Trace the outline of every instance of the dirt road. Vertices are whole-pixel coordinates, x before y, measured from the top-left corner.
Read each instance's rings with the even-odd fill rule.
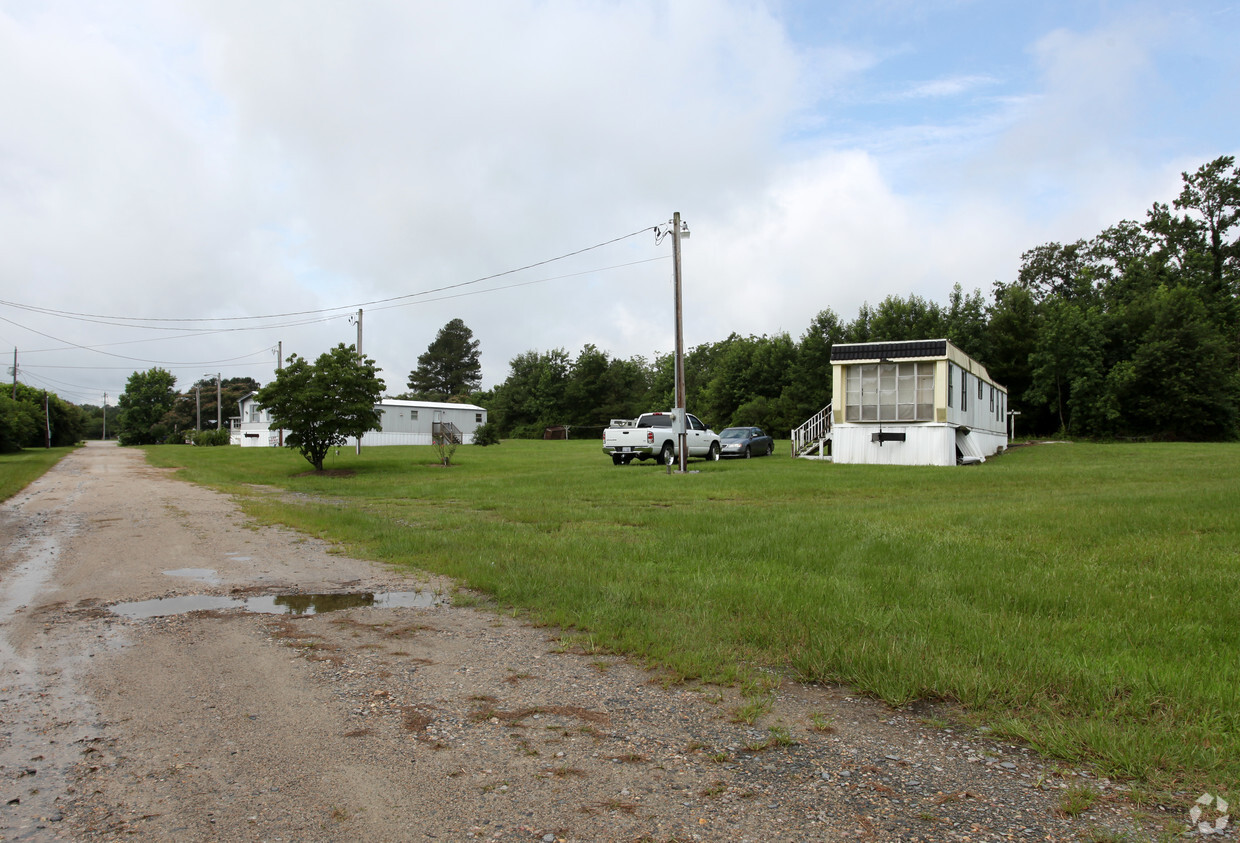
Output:
[[[967,730],[945,728],[940,712],[891,709],[834,688],[782,682],[769,711],[753,723],[736,722],[737,690],[661,685],[640,668],[613,656],[575,652],[554,631],[532,628],[500,613],[449,605],[450,584],[330,553],[325,543],[247,522],[230,499],[146,466],[141,453],[92,442],[0,508],[0,840],[657,840],[1071,840],[1102,829],[1132,828],[1123,788]],[[340,607],[312,594],[403,594],[412,605]],[[1088,810],[1070,817],[1060,810],[1067,788],[1087,788],[1098,797]],[[176,596],[206,611],[133,603]]]

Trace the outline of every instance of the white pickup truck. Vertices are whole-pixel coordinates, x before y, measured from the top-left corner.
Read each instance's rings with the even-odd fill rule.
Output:
[[[653,458],[668,466],[677,461],[677,437],[673,429],[673,417],[671,413],[656,412],[643,414],[634,420],[612,420],[611,425],[604,433],[604,453],[610,455],[615,465],[627,464],[634,459],[643,460]],[[687,455],[717,461],[720,456],[719,436],[692,414],[686,414]]]

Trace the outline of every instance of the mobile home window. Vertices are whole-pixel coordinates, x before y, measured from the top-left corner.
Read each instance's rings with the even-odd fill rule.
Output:
[[[418,410],[410,410],[410,420],[414,421],[418,420]]]
[[[961,412],[967,411],[968,405],[968,373],[962,370],[961,379]]]
[[[953,396],[954,390],[953,381],[954,367],[949,363],[947,366],[947,404],[949,408],[954,406],[954,401]]]
[[[995,410],[995,391],[993,386],[991,386],[989,394],[990,404],[990,408],[992,412]]]
[[[847,421],[859,422],[874,421],[933,421],[934,381],[934,362],[904,362],[899,363],[859,364],[847,367],[845,377],[845,417]]]
[[[483,423],[483,413],[475,413],[475,419],[476,423],[481,424]]]

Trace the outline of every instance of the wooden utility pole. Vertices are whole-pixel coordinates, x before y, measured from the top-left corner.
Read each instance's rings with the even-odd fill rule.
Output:
[[[282,356],[282,341],[278,341],[277,350],[277,377],[282,368],[283,359]],[[284,444],[283,439],[283,428],[281,427],[278,434],[278,446],[282,448]]]
[[[106,431],[106,415],[108,403],[108,395],[105,391],[104,395],[103,406],[103,413],[102,436],[103,441],[107,440]]]
[[[675,339],[674,384],[674,401],[680,427],[678,437],[678,466],[682,473],[687,471],[687,426],[686,391],[684,369],[684,348],[682,326],[681,261],[681,218],[679,212],[675,212],[672,221],[672,234],[674,281]]]

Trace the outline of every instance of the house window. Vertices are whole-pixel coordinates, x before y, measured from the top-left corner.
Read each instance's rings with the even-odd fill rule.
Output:
[[[414,421],[418,420],[418,410],[410,410],[410,421]]]
[[[990,402],[990,408],[992,412],[995,410],[995,391],[993,386],[991,386],[989,394]]]
[[[481,424],[483,423],[483,413],[475,413],[475,419],[476,423]]]
[[[966,412],[968,408],[968,373],[962,370],[961,381],[961,411]]]
[[[978,382],[978,401],[980,402],[984,395],[984,383],[979,377]]]
[[[950,363],[947,366],[947,406],[950,408],[954,406],[954,400],[953,396],[954,392],[953,380],[954,368]]]
[[[860,364],[847,367],[845,375],[845,417],[847,421],[860,422],[885,421],[933,421],[934,381],[934,362],[904,362],[899,363]]]

